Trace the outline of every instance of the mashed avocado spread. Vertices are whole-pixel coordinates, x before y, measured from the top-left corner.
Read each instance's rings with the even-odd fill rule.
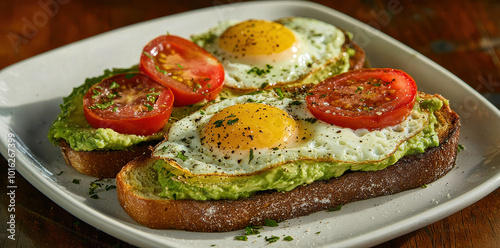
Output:
[[[444,105],[442,100],[435,98],[422,100],[418,98],[414,108],[420,112],[429,115],[429,122],[423,130],[416,135],[402,143],[396,151],[386,159],[370,163],[351,163],[307,161],[297,161],[274,167],[254,174],[241,176],[194,175],[181,170],[162,159],[152,160],[155,165],[151,165],[157,172],[152,180],[157,180],[161,187],[160,197],[172,199],[215,200],[224,199],[236,199],[250,196],[259,191],[269,190],[288,191],[300,185],[311,183],[318,180],[327,180],[333,177],[339,177],[347,171],[374,171],[381,170],[395,163],[404,156],[414,154],[423,153],[426,148],[438,146],[439,140],[435,130],[436,118],[433,113]]]

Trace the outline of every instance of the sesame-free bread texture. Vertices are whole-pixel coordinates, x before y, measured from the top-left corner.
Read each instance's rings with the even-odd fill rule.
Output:
[[[200,232],[222,232],[243,229],[250,225],[262,225],[266,219],[281,221],[310,214],[356,201],[394,194],[426,185],[442,177],[454,167],[457,151],[460,122],[458,115],[450,109],[449,105],[445,104],[441,109],[435,112],[438,121],[436,128],[440,142],[440,146],[428,148],[423,154],[405,156],[394,164],[382,170],[369,172],[357,171],[348,172],[342,176],[325,181],[317,181],[307,185],[302,185],[288,192],[266,191],[260,192],[250,197],[236,200],[209,200],[205,201],[191,200],[173,200],[161,198],[156,194],[161,191],[161,187],[156,180],[157,174],[153,167],[155,159],[147,156],[135,159],[124,167],[118,175],[116,181],[118,200],[125,211],[137,222],[150,228],[161,229],[176,229]],[[420,93],[421,98],[427,96]]]

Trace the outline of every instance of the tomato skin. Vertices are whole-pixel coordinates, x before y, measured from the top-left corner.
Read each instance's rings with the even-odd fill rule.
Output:
[[[309,110],[315,117],[328,123],[344,127],[355,129],[365,128],[369,130],[380,129],[389,126],[397,125],[405,119],[410,113],[415,103],[416,99],[417,89],[415,81],[407,74],[400,70],[385,68],[383,69],[361,69],[348,72],[334,76],[325,80],[314,87],[306,98]]]
[[[110,128],[117,132],[125,134],[146,135],[151,135],[161,130],[167,123],[172,112],[174,97],[170,89],[159,84],[157,82],[145,75],[137,73],[127,73],[112,76],[103,80],[99,83],[93,86],[85,95],[83,101],[85,118],[90,125],[95,128]]]
[[[164,35],[156,38],[149,42],[144,48],[140,60],[139,70],[163,85],[170,87],[175,97],[174,106],[180,106],[193,104],[206,99],[210,101],[215,99],[223,87],[224,77],[224,70],[222,64],[212,55],[205,50],[194,43],[181,37],[170,35]]]

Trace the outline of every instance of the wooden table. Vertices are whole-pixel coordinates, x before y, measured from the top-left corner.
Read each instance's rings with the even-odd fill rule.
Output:
[[[421,0],[382,1],[378,0],[330,1],[317,1],[375,27],[428,57],[452,72],[499,106],[500,78],[500,2],[493,0],[467,1],[463,0],[445,0],[441,1]],[[1,25],[0,68],[75,41],[127,25],[155,18],[200,8],[223,4],[239,2],[238,0],[197,1],[158,1],[136,0],[125,1],[111,0],[107,1],[45,0],[37,1],[0,1],[0,21]],[[46,197],[21,177],[17,177],[16,218],[18,227],[16,243],[5,241],[5,224],[8,220],[7,212],[8,198],[4,193],[0,196],[1,201],[0,220],[0,245],[10,247],[134,247],[98,230],[73,216]],[[421,229],[382,244],[376,247],[500,247],[500,188],[483,199],[459,212]],[[7,164],[3,157],[0,161],[0,186],[2,193],[7,186]]]

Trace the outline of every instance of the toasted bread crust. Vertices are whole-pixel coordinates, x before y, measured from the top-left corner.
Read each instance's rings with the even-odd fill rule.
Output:
[[[460,123],[458,115],[446,105],[435,114],[444,127],[439,129],[440,146],[427,149],[426,153],[404,157],[395,164],[383,170],[372,172],[350,172],[338,178],[334,178],[326,181],[318,181],[308,185],[300,186],[288,192],[269,191],[258,193],[252,197],[236,200],[211,200],[207,201],[187,200],[172,200],[157,198],[147,198],[138,194],[131,184],[127,180],[128,174],[137,168],[147,165],[149,158],[144,157],[131,162],[118,174],[116,182],[119,202],[125,211],[137,222],[151,228],[162,229],[177,229],[201,232],[221,232],[242,229],[251,224],[256,225],[263,225],[265,218],[280,221],[310,214],[316,212],[352,202],[400,192],[420,187],[436,180],[444,175],[454,167],[456,158]]]
[[[155,145],[158,142],[144,142],[138,145],[133,146],[125,150],[110,150],[88,151],[76,151],[72,149],[66,141],[62,140],[60,143],[60,148],[66,163],[73,167],[81,173],[91,176],[101,178],[115,178],[122,168],[125,165],[137,157],[147,155],[151,153],[150,147]]]

